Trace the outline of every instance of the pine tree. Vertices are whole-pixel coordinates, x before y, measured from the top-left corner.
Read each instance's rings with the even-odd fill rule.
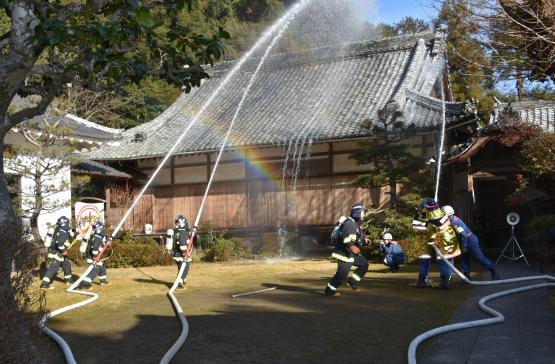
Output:
[[[361,143],[361,149],[351,156],[360,164],[371,164],[370,173],[359,176],[355,182],[358,186],[365,188],[376,188],[389,186],[390,203],[392,208],[399,209],[400,205],[400,199],[397,192],[397,188],[400,183],[407,186],[414,182],[418,177],[420,171],[425,167],[423,158],[410,153],[410,145],[402,143],[405,139],[415,133],[415,126],[404,122],[402,118],[403,114],[399,109],[397,102],[392,100],[388,102],[386,106],[378,112],[375,122],[369,119],[362,122],[363,127],[367,129],[371,136]]]

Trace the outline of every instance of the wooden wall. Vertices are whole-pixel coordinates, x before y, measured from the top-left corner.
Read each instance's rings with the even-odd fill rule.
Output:
[[[217,229],[255,228],[275,227],[281,219],[286,217],[289,225],[314,226],[332,226],[340,215],[347,215],[353,203],[361,201],[369,206],[377,206],[386,201],[385,190],[370,191],[353,186],[354,175],[304,178],[298,180],[296,190],[284,192],[280,185],[281,181],[258,180],[223,182],[215,182],[212,186],[201,217],[200,224]],[[155,186],[143,196],[123,227],[137,233],[143,233],[145,223],[153,224],[155,232],[162,232],[173,227],[175,215],[182,214],[192,223],[200,206],[206,184],[191,184],[189,185],[163,186]],[[106,210],[108,226],[114,227],[125,213],[125,208],[110,208]],[[285,184],[289,187],[290,181],[286,180]]]

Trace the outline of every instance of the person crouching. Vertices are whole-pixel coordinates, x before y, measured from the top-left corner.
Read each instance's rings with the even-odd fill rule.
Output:
[[[395,241],[390,233],[385,233],[382,238],[379,242],[379,251],[383,254],[385,254],[384,261],[383,259],[384,264],[390,268],[391,272],[396,272],[399,270],[399,266],[405,262],[405,256],[401,246]]]

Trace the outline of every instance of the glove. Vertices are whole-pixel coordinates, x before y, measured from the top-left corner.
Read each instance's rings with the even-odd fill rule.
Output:
[[[360,248],[356,247],[358,246],[352,245],[350,247],[349,245],[349,250],[354,254],[359,254],[360,252]]]
[[[68,252],[66,249],[63,253],[63,256],[66,257],[68,256]]]

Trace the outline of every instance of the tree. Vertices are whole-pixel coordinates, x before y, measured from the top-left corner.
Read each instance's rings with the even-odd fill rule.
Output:
[[[71,179],[70,174],[70,168],[80,162],[81,158],[74,154],[76,147],[70,143],[71,128],[58,126],[58,122],[50,124],[46,119],[42,121],[35,121],[18,125],[18,130],[29,144],[25,146],[12,146],[10,158],[5,159],[6,167],[28,182],[20,189],[20,216],[29,219],[32,235],[35,242],[42,242],[42,238],[39,232],[38,220],[40,215],[53,212],[71,205],[70,199],[61,198],[60,194],[88,181],[86,177],[75,178]]]
[[[3,362],[39,362],[39,353],[30,340],[24,317],[16,299],[16,292],[10,278],[13,258],[22,247],[20,240],[20,221],[14,211],[4,177],[4,138],[9,130],[25,120],[44,113],[54,97],[62,91],[63,85],[69,83],[93,90],[115,89],[130,82],[137,82],[149,75],[163,78],[188,90],[200,85],[200,81],[208,76],[203,67],[221,58],[224,49],[220,39],[230,37],[220,26],[212,37],[188,31],[188,25],[182,21],[181,13],[192,6],[194,0],[158,1],[120,0],[56,1],[1,0],[0,5],[1,11],[0,58],[0,229],[2,233],[0,240],[0,305],[3,309],[0,319],[0,332],[10,332],[15,339],[8,343],[16,353],[20,353],[24,358],[1,358]],[[39,99],[35,105],[13,112],[8,108],[16,95],[25,96],[35,95]]]
[[[367,120],[361,124],[369,131],[370,137],[361,143],[361,149],[349,157],[356,159],[359,164],[372,164],[370,173],[357,177],[355,183],[359,186],[365,188],[373,188],[389,186],[390,204],[396,210],[400,208],[400,199],[397,193],[398,184],[411,185],[411,178],[418,178],[419,173],[424,167],[424,159],[411,153],[408,145],[401,142],[415,133],[414,125],[407,125],[402,119],[403,114],[399,109],[397,102],[392,100],[388,102],[384,108],[379,111],[375,122]]]
[[[502,81],[515,81],[515,87],[519,100],[526,96],[525,81],[553,81],[555,76],[555,0],[433,0],[440,11],[440,21],[450,26],[455,26],[466,31],[458,32],[461,42],[473,44],[473,49],[483,49],[488,57],[489,62],[484,62],[479,58],[467,57],[467,48],[459,50],[450,45],[450,51],[456,53],[469,64],[473,64],[480,67],[493,82]]]
[[[471,17],[466,0],[448,0],[443,3],[435,27],[447,29],[447,56],[451,90],[455,101],[475,100],[477,102],[478,114],[482,120],[488,120],[494,105],[494,100],[491,94],[493,87],[491,65],[485,49],[480,41],[476,39],[476,28],[471,22],[461,21],[461,14],[465,13],[467,17]]]
[[[383,24],[382,27],[383,36],[387,37],[391,37],[410,34],[428,31],[430,31],[430,24],[426,21],[421,19],[413,18],[409,16],[404,18],[400,21],[392,25]]]

